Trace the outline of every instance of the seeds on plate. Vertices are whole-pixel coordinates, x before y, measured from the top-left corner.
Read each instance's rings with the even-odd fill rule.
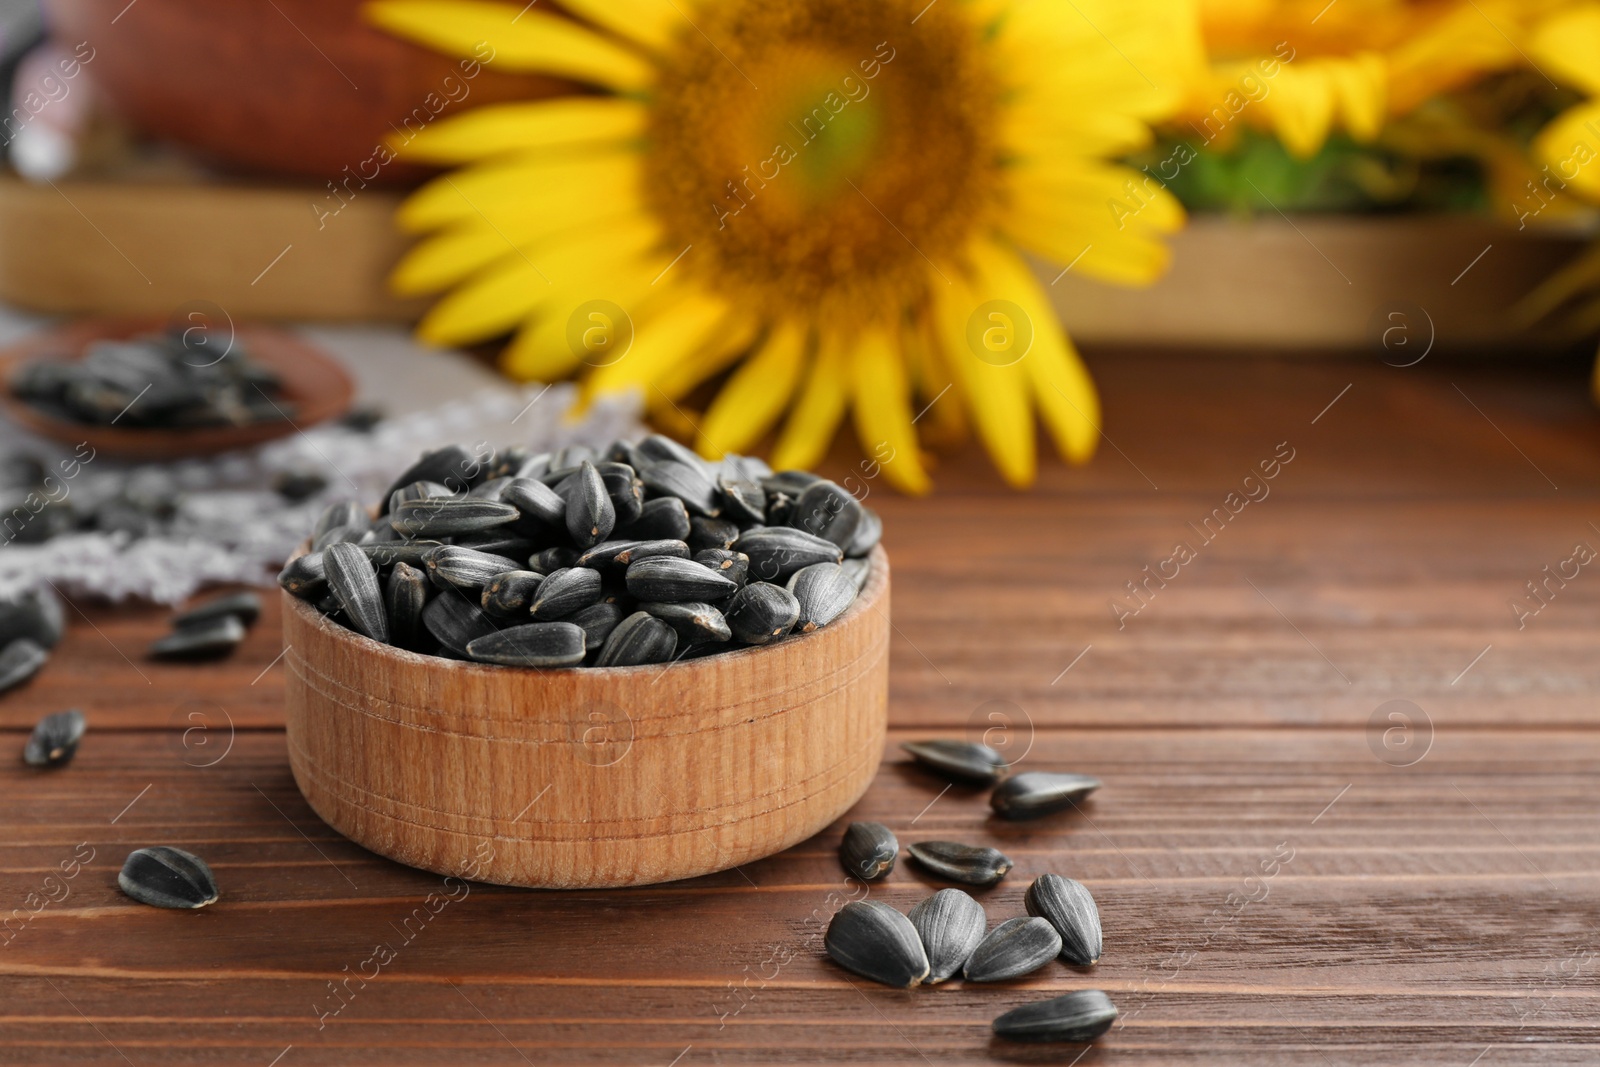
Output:
[[[996,787],[990,798],[992,808],[1003,817],[1016,820],[1034,818],[1071,808],[1101,786],[1100,780],[1084,775],[1047,772],[1027,772],[1013,776]]]
[[[888,905],[874,901],[851,901],[835,914],[826,932],[824,942],[828,955],[843,967],[866,978],[900,988],[914,987],[929,976],[930,966],[918,932],[907,917]]]
[[[908,851],[919,864],[931,872],[945,879],[978,886],[989,886],[998,883],[1013,867],[1012,861],[998,850],[990,847],[972,846],[950,841],[927,841],[910,844]]]
[[[196,909],[215,902],[221,895],[209,866],[198,857],[183,850],[165,846],[138,849],[128,855],[118,877],[118,884],[124,893],[135,900],[156,907],[176,909]]]
[[[878,880],[892,871],[898,856],[898,841],[894,834],[880,822],[859,821],[849,824],[840,846],[840,860],[847,872],[866,881]]]
[[[1099,959],[1103,949],[1101,924],[1097,906],[1090,892],[1079,882],[1051,873],[1039,877],[1028,889],[1025,900],[1027,913],[1045,919],[1057,930],[1062,940],[1061,958],[1068,963],[1078,966],[1094,965]]]
[[[62,766],[71,760],[86,729],[86,719],[79,709],[70,709],[46,716],[38,722],[25,744],[23,755],[24,762],[31,766],[42,767]]]
[[[970,981],[1002,981],[1027,975],[1055,958],[1060,952],[1061,938],[1048,921],[1035,917],[1019,917],[1004,921],[987,935],[974,951],[963,967],[963,976]]]
[[[921,938],[930,966],[928,984],[940,983],[960,972],[985,935],[987,921],[983,907],[967,893],[953,888],[941,890],[912,907],[908,917]]]
[[[902,743],[901,747],[923,765],[947,778],[979,784],[990,784],[999,780],[1005,773],[1006,765],[1002,755],[990,746],[979,743],[942,739]]]
[[[993,1031],[1000,1037],[1021,1041],[1090,1042],[1107,1032],[1119,1013],[1105,993],[1099,990],[1080,990],[1060,997],[1021,1006],[1002,1015],[993,1021]]]

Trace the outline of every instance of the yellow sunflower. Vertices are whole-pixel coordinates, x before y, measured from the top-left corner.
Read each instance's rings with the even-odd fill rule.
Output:
[[[922,493],[929,485],[917,431],[970,419],[1005,479],[1020,487],[1035,479],[1035,410],[1069,462],[1084,462],[1098,442],[1099,405],[1088,374],[1054,316],[1048,293],[1022,256],[1030,251],[1082,274],[1129,284],[1152,281],[1167,261],[1159,236],[1181,225],[1181,208],[1149,177],[1108,161],[1148,143],[1148,121],[1172,114],[1199,53],[1192,11],[1154,0],[563,0],[570,18],[537,7],[473,0],[375,0],[365,10],[375,25],[450,54],[488,56],[497,69],[557,74],[585,87],[569,97],[483,107],[395,140],[406,159],[463,167],[422,187],[402,207],[401,224],[426,235],[398,268],[395,285],[407,294],[446,291],[418,329],[432,343],[467,344],[515,331],[502,364],[516,378],[551,380],[585,370],[591,394],[639,389],[653,411],[680,418],[707,455],[751,449],[782,420],[772,460],[778,468],[814,465],[849,412],[861,442],[897,488]],[[680,403],[694,388],[733,368],[708,410],[690,415]]]

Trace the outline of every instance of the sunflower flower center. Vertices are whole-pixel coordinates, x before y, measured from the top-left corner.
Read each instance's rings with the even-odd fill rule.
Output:
[[[780,5],[754,0],[725,0],[697,11],[698,31],[688,31],[666,62],[651,112],[646,187],[652,210],[664,224],[674,252],[693,245],[682,266],[758,312],[840,316],[853,323],[897,313],[924,292],[933,263],[948,262],[994,217],[1000,164],[994,129],[1000,91],[978,28],[953,1],[921,11],[927,0],[794,0]]]

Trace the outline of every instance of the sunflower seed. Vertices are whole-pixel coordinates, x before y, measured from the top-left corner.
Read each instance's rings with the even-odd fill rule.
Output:
[[[1046,874],[1035,880],[1028,890],[1025,899],[1027,913],[1047,920],[1058,932],[1062,941],[1061,959],[1077,966],[1089,966],[1097,962],[1103,951],[1102,930],[1097,906],[1090,892],[1079,882],[1054,874]]]
[[[793,514],[798,492],[791,492],[780,489],[765,489],[766,497],[766,525],[784,527]]]
[[[715,600],[736,592],[737,586],[725,576],[691,560],[668,556],[654,556],[634,561],[627,568],[625,580],[628,593],[641,601],[658,602],[694,602]]]
[[[601,470],[601,476],[615,513],[615,525],[624,525],[638,519],[642,512],[644,500],[644,487],[631,466],[616,464]]]
[[[689,514],[683,502],[675,497],[661,497],[645,501],[638,519],[625,525],[620,524],[613,534],[620,538],[640,540],[660,540],[667,539],[687,541],[691,530]]]
[[[529,569],[545,574],[550,574],[557,570],[577,565],[580,555],[577,550],[565,547],[552,547],[540,551],[529,558]]]
[[[237,617],[241,623],[248,627],[258,619],[262,608],[260,597],[252,591],[240,591],[219,596],[203,602],[173,617],[171,621],[172,626],[179,629],[226,615]]]
[[[519,620],[527,616],[544,576],[531,571],[513,570],[494,576],[483,588],[479,604],[486,613],[495,617]]]
[[[418,481],[427,481],[441,484],[453,493],[464,491],[477,482],[486,471],[484,466],[474,454],[460,445],[451,445],[425,454],[414,464],[398,477],[385,494],[383,500],[386,514],[389,500],[395,491]]]
[[[741,534],[737,524],[726,519],[696,516],[691,519],[691,531],[688,544],[691,551],[698,552],[713,549],[729,549]]]
[[[795,597],[782,587],[763,582],[755,582],[745,586],[737,592],[724,610],[724,614],[735,636],[746,644],[763,645],[790,633],[799,617],[800,607]]]
[[[1006,764],[1001,754],[991,747],[980,743],[941,739],[906,742],[900,746],[920,763],[947,778],[982,784],[993,784],[1005,774]]]
[[[319,552],[335,544],[346,543],[366,543],[376,539],[376,534],[369,525],[349,525],[334,528],[325,532],[313,540],[311,547],[314,552]]]
[[[892,871],[898,856],[898,842],[894,834],[880,822],[851,822],[840,844],[840,860],[846,871],[866,881],[872,881],[883,877]]]
[[[786,587],[801,606],[796,626],[797,632],[809,633],[836,620],[854,602],[857,591],[854,584],[839,565],[830,563],[819,563],[800,569],[791,576]]]
[[[765,475],[759,482],[767,493],[782,492],[797,498],[810,485],[823,480],[821,476],[812,472],[790,469]]]
[[[863,589],[871,573],[871,565],[869,560],[864,558],[846,558],[840,565],[846,574],[850,577],[858,592]]]
[[[696,602],[663,603],[641,602],[638,608],[666,623],[674,629],[678,638],[678,647],[683,648],[706,643],[722,643],[731,640],[732,633],[721,611],[709,604]]]
[[[520,569],[514,560],[464,547],[452,545],[443,545],[427,553],[424,561],[429,577],[441,588],[455,587],[476,592],[496,575],[508,571]]]
[[[245,627],[236,617],[228,615],[178,630],[152,643],[147,653],[151,658],[163,660],[196,660],[220,657],[233,651],[245,636]]]
[[[1119,1013],[1103,990],[1080,990],[1060,997],[1021,1006],[1002,1015],[993,1021],[993,1031],[1000,1037],[1022,1041],[1091,1042],[1108,1031]]]
[[[424,572],[404,562],[396,562],[388,577],[385,592],[388,623],[391,643],[401,649],[414,650],[419,648],[424,633],[423,616],[428,600],[430,584]]]
[[[1061,938],[1048,921],[1036,917],[1008,919],[990,932],[973,952],[963,968],[964,977],[970,981],[1000,981],[1020,977],[1036,970],[1057,956],[1061,947]]]
[[[342,500],[327,506],[320,514],[313,527],[311,536],[314,540],[336,529],[355,526],[364,529],[370,526],[370,518],[366,510],[359,502],[352,500]]]
[[[435,498],[403,502],[393,513],[390,520],[392,527],[404,537],[435,537],[451,536],[503,527],[518,520],[522,513],[512,504],[468,496]]]
[[[806,487],[797,500],[787,525],[801,529],[831,542],[842,549],[850,544],[861,521],[862,507],[858,500],[836,483],[826,480],[819,480]]]
[[[425,481],[416,481],[393,490],[389,495],[384,515],[391,515],[402,503],[432,498],[451,498],[454,494],[450,488],[437,482]]]
[[[593,651],[602,647],[606,639],[622,620],[624,616],[623,608],[614,603],[602,602],[582,609],[572,614],[565,620],[581,628],[585,634],[585,651]]]
[[[490,501],[499,501],[502,493],[512,480],[508,475],[494,475],[488,480],[472,488],[467,494],[469,498]],[[495,470],[500,466],[497,462]]]
[[[930,965],[928,984],[943,982],[960,971],[984,937],[987,926],[986,916],[981,905],[965,892],[953,888],[942,890],[915,905],[908,914],[921,939]]]
[[[585,653],[585,637],[582,628],[567,622],[541,622],[513,627],[475,639],[467,647],[468,656],[477,661],[509,666],[544,668],[573,666],[581,663]]]
[[[200,908],[216,901],[220,894],[214,877],[208,865],[198,857],[180,849],[164,846],[137,849],[128,855],[118,877],[118,885],[126,895],[142,903],[161,908],[186,909]]]
[[[300,599],[316,602],[326,591],[326,580],[321,553],[309,553],[289,560],[279,574],[278,581],[281,588]]]
[[[749,558],[742,553],[725,549],[711,549],[693,554],[693,561],[723,575],[740,587],[746,584],[749,566]]]
[[[646,463],[636,473],[646,488],[652,495],[674,497],[681,500],[690,514],[705,517],[715,517],[721,512],[716,487],[702,468],[671,460],[655,460]]]
[[[1009,778],[994,790],[990,798],[992,808],[1001,816],[1011,819],[1029,819],[1071,808],[1101,786],[1100,780],[1085,775],[1044,772],[1026,772]]]
[[[876,511],[863,505],[860,522],[846,548],[846,558],[865,558],[880,541],[883,530],[882,518]]]
[[[523,517],[516,525],[519,529],[528,532],[535,532],[540,526],[555,529],[564,529],[567,503],[559,494],[539,480],[527,477],[516,477],[501,490],[500,501],[516,508]]]
[[[42,587],[22,593],[11,600],[0,601],[0,648],[18,638],[26,637],[45,648],[52,648],[59,643],[65,628],[65,615],[61,601],[52,588]]]
[[[46,716],[37,723],[25,745],[23,759],[28,765],[43,767],[62,766],[71,760],[86,729],[85,717],[79,709],[70,709]]]
[[[725,466],[717,481],[724,503],[724,514],[740,524],[764,524],[766,520],[766,498],[758,480],[747,476],[744,471],[729,469],[725,458]]]
[[[463,659],[467,656],[467,646],[476,639],[498,631],[500,627],[474,603],[453,592],[446,592],[432,598],[423,610],[422,620],[427,631],[447,649]]]
[[[545,577],[539,585],[529,606],[528,615],[536,621],[555,621],[600,601],[602,594],[602,576],[598,571],[581,567],[558,569]]]
[[[732,547],[750,557],[751,573],[763,581],[784,582],[794,573],[804,567],[819,563],[840,563],[843,557],[841,548],[829,541],[795,528],[770,526],[745,531]]]
[[[1013,866],[1012,861],[997,849],[945,841],[916,842],[908,847],[911,856],[931,872],[948,880],[979,886],[990,886],[998,883]]]
[[[338,544],[327,549],[324,555],[328,583],[352,627],[375,641],[386,643],[390,640],[383,596],[374,566],[360,549],[351,544]]]
[[[859,975],[887,985],[904,988],[913,988],[929,976],[930,967],[920,936],[907,917],[888,905],[873,901],[851,901],[835,914],[825,935],[825,947],[828,954],[838,964]]]
[[[670,461],[686,465],[709,477],[713,474],[709,463],[693,450],[668,437],[658,434],[651,434],[633,446],[632,452],[636,460],[641,463],[653,461]]]
[[[536,542],[530,539],[511,536],[497,538],[492,532],[482,534],[461,536],[452,539],[457,545],[485,553],[509,559],[528,558],[536,549]]]
[[[580,548],[590,547],[607,539],[615,526],[616,512],[602,479],[593,463],[585,460],[575,478],[576,483],[567,499],[566,526],[575,544]]]
[[[358,546],[373,564],[380,569],[403,563],[420,570],[426,570],[426,557],[433,550],[442,546],[443,542],[434,540],[375,542]]]
[[[659,663],[669,661],[676,650],[677,640],[675,631],[665,623],[641,611],[628,616],[611,631],[603,645],[595,664],[598,667],[620,667]]]
[[[623,572],[634,560],[658,556],[669,556],[687,559],[689,555],[688,545],[681,541],[672,540],[639,541],[611,540],[595,546],[578,557],[577,565],[599,570],[603,573]]]

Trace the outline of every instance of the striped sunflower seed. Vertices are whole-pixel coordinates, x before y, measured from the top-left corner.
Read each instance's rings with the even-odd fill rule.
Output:
[[[946,888],[916,904],[909,913],[909,918],[921,938],[930,966],[928,984],[940,983],[960,972],[976,948],[984,938],[987,927],[986,915],[981,905],[968,894],[958,889]]]
[[[615,529],[613,534],[620,538],[638,540],[676,540],[687,541],[691,528],[691,518],[683,502],[675,497],[659,497],[645,501],[638,519]]]
[[[460,445],[450,445],[425,454],[414,464],[399,476],[384,495],[385,508],[394,491],[418,481],[428,481],[443,485],[452,493],[465,491],[478,481],[485,472],[483,463],[472,452]]]
[[[558,546],[544,549],[529,557],[529,569],[547,575],[557,570],[576,566],[581,554],[576,549]]]
[[[693,450],[668,437],[658,434],[651,434],[633,446],[633,456],[641,463],[655,461],[676,462],[687,466],[708,477],[713,473],[707,462]]]
[[[724,502],[724,514],[742,525],[766,523],[766,498],[757,478],[751,477],[747,471],[736,466],[729,467],[729,457],[724,460],[724,468],[716,482]]]
[[[390,520],[392,527],[405,538],[420,537],[434,538],[471,533],[505,526],[518,520],[522,515],[516,507],[507,503],[467,496],[424,499],[404,502],[393,513]]]
[[[615,525],[624,525],[637,520],[642,513],[644,501],[644,487],[632,467],[622,464],[614,464],[601,471],[601,476],[615,513]]]
[[[569,667],[581,664],[585,653],[585,635],[581,628],[568,622],[542,622],[513,627],[475,639],[467,645],[467,655],[473,660],[500,665],[537,668]]]
[[[385,599],[391,644],[403,649],[416,650],[421,646],[424,633],[423,614],[428,601],[430,584],[424,572],[406,563],[400,562],[394,565],[386,580]]]
[[[818,563],[798,570],[790,578],[786,587],[799,603],[800,611],[796,626],[796,632],[809,633],[836,620],[854,602],[857,591],[855,585],[839,565],[831,563]]]
[[[464,547],[446,544],[430,551],[423,560],[430,578],[442,589],[457,588],[476,592],[496,575],[508,571],[520,569],[514,560]]]
[[[467,495],[470,498],[488,501],[499,501],[501,494],[511,481],[511,477],[504,475],[492,475],[488,480],[472,488]],[[497,464],[495,469],[499,469]]]
[[[992,784],[1004,776],[1006,765],[1001,754],[988,745],[954,740],[937,739],[933,740],[906,742],[901,745],[917,762],[947,778],[980,784]]]
[[[723,612],[735,636],[745,644],[764,645],[784,636],[792,630],[799,618],[800,606],[795,597],[782,587],[763,582],[754,582],[745,586],[736,593]]]
[[[166,846],[136,849],[127,857],[118,877],[118,885],[126,895],[137,901],[156,907],[176,909],[194,909],[206,906],[219,899],[220,892],[209,866],[198,857],[186,851]]]
[[[530,539],[513,536],[496,536],[491,532],[477,535],[466,535],[454,538],[454,543],[462,547],[467,547],[477,551],[509,559],[520,559],[529,557],[536,549],[536,542]]]
[[[314,552],[319,552],[334,544],[345,543],[357,544],[362,543],[369,543],[376,540],[376,534],[369,525],[352,525],[337,527],[325,532],[313,540],[311,547]]]
[[[604,574],[621,573],[635,560],[657,556],[689,558],[689,548],[687,544],[677,540],[666,539],[650,541],[611,540],[595,546],[578,557],[577,565],[599,570]]]
[[[897,860],[899,847],[895,836],[884,824],[859,820],[850,824],[843,837],[839,851],[841,862],[847,872],[866,881],[875,881],[891,872]]]
[[[235,616],[225,616],[178,630],[159,639],[151,644],[147,653],[151,658],[161,660],[197,660],[217,658],[231,653],[247,634],[243,625]],[[4,687],[3,678],[0,678],[0,688]]]
[[[731,550],[719,549],[712,549],[696,553],[692,557],[694,561],[723,575],[740,587],[745,584],[748,576],[749,558],[742,553]]]
[[[1045,1042],[1091,1042],[1108,1031],[1119,1013],[1105,993],[1099,990],[1080,990],[1060,997],[1021,1006],[1002,1015],[993,1021],[992,1028],[996,1035],[1011,1040]]]
[[[579,610],[571,615],[565,620],[579,627],[584,631],[586,651],[594,651],[602,647],[605,641],[625,616],[623,610],[617,603],[601,602]]]
[[[555,621],[600,601],[602,596],[602,575],[597,571],[582,567],[571,567],[554,571],[541,581],[529,606],[527,614],[536,621]]]
[[[500,502],[516,508],[522,517],[516,525],[519,530],[534,532],[542,528],[565,529],[567,503],[560,495],[536,478],[516,477],[501,490]]]
[[[997,849],[945,841],[926,841],[909,845],[909,853],[918,863],[937,876],[950,880],[977,886],[990,886],[999,882],[1013,867],[1012,861]]]
[[[385,515],[391,515],[403,502],[439,497],[450,497],[454,495],[450,488],[437,482],[425,481],[416,481],[392,491],[389,495]]]
[[[587,548],[606,540],[611,534],[616,522],[616,512],[603,480],[592,462],[585,460],[578,474],[574,475],[575,483],[567,498],[566,527],[574,542],[580,548]]]
[[[738,587],[728,578],[718,572],[687,559],[668,556],[653,556],[633,561],[627,568],[625,580],[628,593],[639,600],[647,602],[699,602],[716,600],[736,592]]]
[[[723,643],[731,640],[732,632],[721,611],[709,604],[697,602],[662,603],[644,602],[639,604],[639,609],[668,624],[677,634],[679,648],[708,643]]]
[[[819,480],[806,487],[796,501],[793,511],[788,520],[788,524],[829,541],[842,549],[850,544],[861,521],[862,507],[858,500],[836,483],[828,480]]]
[[[329,587],[340,604],[347,622],[355,629],[376,641],[386,643],[390,640],[384,600],[375,568],[359,548],[350,544],[338,544],[326,550],[324,556]]]
[[[1007,779],[990,794],[991,807],[1003,817],[1016,820],[1034,818],[1071,808],[1101,786],[1099,779],[1084,775],[1047,772],[1026,772]]]
[[[681,500],[690,514],[705,517],[715,517],[720,514],[720,503],[715,485],[702,468],[673,460],[658,460],[645,463],[637,473],[647,491],[654,495],[674,497]]]
[[[817,563],[840,563],[843,557],[841,548],[831,542],[799,529],[768,526],[745,531],[732,547],[747,555],[751,562],[751,574],[762,581],[783,583],[798,570]]]
[[[521,619],[529,615],[532,604],[545,577],[533,571],[513,570],[494,576],[483,588],[479,604],[487,614],[498,618]]]
[[[963,968],[964,977],[970,981],[1001,981],[1028,975],[1053,959],[1060,953],[1061,938],[1048,921],[1036,917],[1009,919],[991,931],[975,949]]]
[[[726,519],[696,516],[691,519],[691,531],[688,545],[692,552],[699,552],[711,549],[729,549],[738,538],[741,532],[738,525]]]
[[[916,986],[929,976],[930,966],[918,932],[907,917],[888,905],[874,901],[851,901],[835,914],[826,932],[824,942],[827,953],[837,963],[856,974],[894,987],[909,988]]]
[[[263,607],[259,595],[251,591],[239,591],[218,596],[191,607],[171,619],[171,626],[179,629],[226,615],[236,616],[247,628],[257,621]]]
[[[56,767],[64,765],[71,760],[86,729],[85,717],[80,709],[70,709],[45,716],[37,723],[25,744],[23,758],[27,765],[39,767]]]
[[[602,647],[595,663],[596,667],[623,667],[668,662],[676,652],[677,640],[675,631],[665,623],[640,610],[621,621],[610,633]]]
[[[880,541],[883,531],[883,525],[881,517],[876,511],[863,505],[861,519],[850,541],[845,548],[847,558],[865,558]]]
[[[447,591],[432,598],[423,610],[422,618],[425,628],[442,646],[459,658],[466,658],[468,645],[478,638],[497,631],[500,627],[473,602],[454,592]]]
[[[359,502],[347,499],[338,501],[327,506],[320,514],[313,527],[311,535],[314,541],[331,531],[346,527],[357,527],[364,530],[370,525],[370,519],[366,510]]]
[[[871,566],[870,561],[864,558],[847,558],[841,563],[841,567],[850,578],[858,591],[864,588],[871,573]]]
[[[415,540],[371,543],[358,546],[373,564],[381,569],[399,563],[403,563],[420,570],[425,570],[427,554],[444,543],[436,540]]]
[[[1102,929],[1097,906],[1090,892],[1079,882],[1054,874],[1047,874],[1037,878],[1028,889],[1025,900],[1027,913],[1047,920],[1056,929],[1062,940],[1061,958],[1068,963],[1078,966],[1091,966],[1099,960],[1103,949]]]

